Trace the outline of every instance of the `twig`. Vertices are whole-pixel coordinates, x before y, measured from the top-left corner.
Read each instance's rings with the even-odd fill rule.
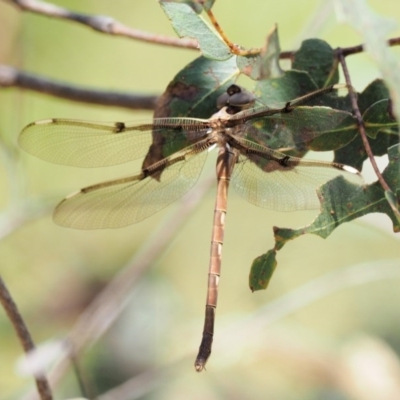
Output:
[[[362,52],[364,51],[364,47],[361,43],[360,45],[349,47],[348,48],[336,49],[336,54],[338,55],[341,53],[344,57]],[[388,40],[388,46],[393,46],[400,45],[400,37],[395,37],[397,38],[392,38]]]
[[[153,110],[157,99],[157,95],[136,95],[128,93],[105,91],[77,86],[58,81],[52,80],[36,75],[20,71],[14,68],[0,64],[0,87],[18,87],[35,91],[74,101],[109,106],[116,106],[131,109],[142,109]]]
[[[365,128],[361,113],[358,106],[357,99],[353,89],[351,79],[343,53],[340,48],[337,48],[337,53],[340,64],[341,64],[345,79],[349,92],[350,99],[352,106],[357,122],[360,134],[366,151],[373,168],[382,186],[386,190],[391,190],[387,184],[384,180],[381,174],[377,165],[371,148],[370,147],[366,134]]]
[[[21,315],[6,286],[2,278],[0,276],[0,302],[4,309],[16,332],[24,351],[27,353],[35,349],[34,343]],[[44,400],[52,400],[52,396],[49,384],[45,376],[35,376],[36,386],[41,399]]]
[[[158,95],[135,95],[135,94],[85,88],[71,84],[49,79],[36,75],[21,71],[12,67],[0,64],[0,87],[19,87],[23,89],[27,89],[78,102],[125,108],[131,109],[154,110]],[[343,56],[359,53],[363,51],[363,45],[359,45],[339,50]],[[281,59],[293,59],[295,55],[296,51],[282,51],[279,57]],[[388,41],[389,46],[400,45],[400,38],[393,38]],[[337,48],[335,51],[337,57],[339,57]]]
[[[192,49],[198,49],[197,41],[192,39],[183,39],[150,33],[128,27],[108,16],[92,15],[74,12],[47,2],[36,0],[3,0],[14,5],[23,11],[27,11],[38,14],[56,18],[64,19],[79,23],[100,32],[112,35],[121,36],[146,42],[156,44],[183,48]]]
[[[89,27],[97,31],[111,35],[122,36],[150,43],[198,50],[198,43],[195,39],[177,38],[146,32],[128,27],[111,17],[98,15],[92,15],[74,12],[64,8],[43,1],[35,0],[2,0],[14,5],[21,10],[56,18],[64,19],[79,23]],[[243,50],[240,46],[231,42],[222,29],[211,10],[207,10],[207,14],[215,28],[225,42],[231,50],[233,54],[240,55],[251,55],[260,53],[260,49]],[[351,47],[342,49],[344,56],[359,53],[363,51],[363,44]],[[296,51],[286,51],[281,53],[280,58],[291,58]],[[389,46],[400,45],[400,38],[394,38],[387,41]]]
[[[342,68],[345,78],[346,83],[349,89],[349,94],[352,106],[357,122],[358,127],[363,144],[365,149],[374,171],[383,189],[387,192],[393,193],[389,186],[384,179],[378,167],[367,137],[364,124],[360,110],[357,103],[357,98],[352,86],[350,75],[347,66],[344,55],[338,47],[337,52],[339,61],[341,64]],[[395,214],[399,219],[400,213],[398,209],[389,201],[391,208]]]
[[[335,50],[334,50],[336,57],[339,57],[339,53],[343,55],[345,57],[350,55],[357,54],[364,51],[363,44],[358,45],[345,48],[339,48]],[[293,59],[297,51],[293,50],[289,50],[287,51],[282,51],[279,58],[282,59]],[[392,38],[388,40],[388,45],[391,46],[395,46],[400,45],[400,37],[395,37],[397,38]]]

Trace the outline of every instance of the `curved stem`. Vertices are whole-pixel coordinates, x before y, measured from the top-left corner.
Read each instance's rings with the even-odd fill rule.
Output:
[[[2,278],[0,276],[0,302],[13,326],[21,344],[25,352],[27,353],[35,349],[34,343],[26,325],[15,303]],[[35,376],[36,386],[41,399],[42,400],[52,400],[51,390],[46,377],[42,375],[43,376]]]

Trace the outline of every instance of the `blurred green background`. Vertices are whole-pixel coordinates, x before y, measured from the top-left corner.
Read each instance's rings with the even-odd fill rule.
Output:
[[[184,399],[379,399],[388,386],[400,393],[394,382],[400,385],[400,320],[399,315],[400,241],[392,232],[390,221],[385,215],[368,216],[340,227],[326,240],[310,236],[301,238],[288,245],[278,256],[279,264],[268,290],[252,294],[248,287],[249,268],[253,259],[273,246],[272,226],[298,227],[309,223],[317,212],[277,213],[255,208],[230,192],[214,347],[206,372],[195,374],[193,364],[201,338],[215,190],[214,186],[182,225],[131,291],[126,307],[113,325],[79,361],[100,394],[132,378],[138,377],[137,391],[128,389],[129,396],[111,398]],[[178,202],[139,224],[117,230],[79,231],[57,227],[51,220],[51,208],[67,194],[92,183],[137,172],[140,162],[108,169],[86,170],[49,164],[21,152],[17,146],[17,137],[23,126],[34,120],[55,117],[110,121],[151,117],[150,113],[80,104],[13,88],[0,88],[0,129],[1,145],[0,184],[2,213],[0,217],[0,246],[1,274],[18,305],[37,344],[66,336],[79,315],[94,297],[144,246],[158,242],[157,229],[176,217],[185,200]],[[0,1],[0,63],[59,80],[98,88],[153,94],[161,94],[175,74],[198,55],[197,51],[169,48],[102,34],[76,24],[20,12],[9,4]],[[337,23],[331,1],[312,1],[218,0],[213,10],[224,30],[233,42],[249,47],[260,47],[274,23],[278,24],[282,51],[296,49],[304,38],[317,37],[328,41],[333,48],[358,45],[363,41],[351,28]],[[109,15],[131,27],[162,34],[175,35],[156,0],[70,1],[56,2],[72,10],[93,14]],[[0,399],[20,398],[33,381],[16,373],[16,362],[23,352],[4,313],[0,311]],[[380,74],[369,57],[362,54],[347,58],[354,85],[359,92]],[[372,0],[368,3],[377,13],[400,21],[400,3],[392,0]],[[78,397],[80,391],[70,370],[55,391],[58,399]],[[44,216],[25,221],[20,207],[26,199],[35,205],[28,215],[33,215],[38,204],[51,204]],[[201,181],[214,174],[215,155],[209,156]],[[390,36],[400,35],[400,28]],[[373,180],[366,171],[366,180]]]

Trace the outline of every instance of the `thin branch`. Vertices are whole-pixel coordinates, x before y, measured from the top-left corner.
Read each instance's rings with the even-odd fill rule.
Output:
[[[373,168],[382,186],[386,190],[391,190],[387,184],[384,180],[381,174],[377,165],[371,148],[368,141],[362,116],[358,106],[357,99],[355,92],[354,92],[350,76],[345,59],[344,55],[340,48],[337,51],[339,61],[341,64],[347,86],[349,89],[349,95],[354,113],[356,118],[360,134],[366,151]]]
[[[359,44],[359,45],[334,50],[336,57],[339,57],[339,53],[341,54],[345,57],[351,55],[360,53],[364,51],[363,44]],[[290,50],[286,51],[282,51],[280,54],[279,58],[282,59],[289,59],[293,60],[294,57],[296,53],[296,50]],[[395,46],[400,45],[400,37],[395,37],[397,38],[392,38],[388,40],[388,45],[391,46]]]
[[[342,68],[345,78],[346,83],[349,88],[349,94],[352,106],[355,116],[357,120],[358,127],[363,144],[369,159],[376,175],[383,189],[387,192],[392,193],[392,191],[389,186],[384,179],[378,167],[372,150],[369,143],[366,133],[364,124],[360,110],[358,106],[357,99],[356,95],[353,89],[350,76],[345,59],[345,58],[339,47],[337,50],[338,59],[341,64]],[[391,208],[395,214],[399,219],[400,213],[398,209],[389,201]]]
[[[0,64],[0,87],[19,87],[23,89],[27,89],[78,102],[125,108],[140,110],[154,110],[158,96],[154,95],[139,95],[135,94],[86,88],[63,82],[49,79],[44,77],[21,71],[15,68]],[[363,51],[363,45],[359,45],[351,47],[340,49],[340,53],[344,56],[358,53]],[[281,59],[293,59],[295,55],[296,51],[282,51],[279,57]],[[400,37],[389,39],[388,44],[392,46],[400,44]],[[339,48],[335,52],[337,57],[339,57]]]
[[[64,8],[43,1],[35,0],[2,0],[14,5],[21,10],[43,15],[50,17],[69,20],[89,27],[97,31],[111,35],[120,36],[155,44],[191,49],[197,49],[198,45],[197,41],[192,39],[182,39],[146,32],[136,29],[131,28],[108,16],[92,15],[74,12]]]
[[[339,53],[343,54],[344,58],[345,57],[349,55],[357,54],[364,51],[364,48],[362,44],[359,45],[346,48],[338,49],[335,51],[339,56]],[[400,45],[400,37],[395,37],[397,38],[392,38],[388,40],[387,44],[389,45],[387,46],[393,46]]]
[[[49,79],[36,75],[20,71],[14,68],[0,64],[0,87],[18,87],[35,91],[74,101],[109,106],[116,106],[131,109],[142,109],[153,110],[157,99],[157,95],[137,95],[126,93],[111,91],[105,91],[77,86],[63,82]]]
[[[15,6],[21,10],[30,12],[55,18],[64,19],[79,23],[100,32],[112,35],[122,36],[150,43],[169,46],[198,50],[198,41],[189,38],[177,38],[146,32],[128,27],[111,17],[98,15],[92,15],[74,12],[64,8],[39,0],[2,0]],[[207,10],[207,14],[215,28],[225,42],[231,50],[232,54],[241,55],[259,54],[260,49],[243,50],[239,45],[232,43],[222,29],[211,10]],[[344,56],[359,53],[363,51],[363,44],[351,47],[341,49]],[[286,51],[281,53],[280,58],[292,58],[295,51]],[[389,46],[400,45],[400,38],[394,38],[387,41]]]
[[[16,332],[24,351],[27,353],[35,349],[35,347],[31,336],[18,309],[9,292],[2,278],[0,276],[0,302],[4,309]],[[45,376],[35,376],[36,386],[41,399],[44,400],[52,400],[52,396],[49,384]]]

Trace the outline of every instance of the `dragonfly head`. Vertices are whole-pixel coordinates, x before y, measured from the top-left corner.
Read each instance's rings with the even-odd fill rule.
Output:
[[[253,106],[256,99],[254,95],[245,89],[235,84],[233,84],[228,87],[227,91],[217,98],[217,105],[218,109],[225,107],[228,114],[232,115],[236,113],[249,108]]]

